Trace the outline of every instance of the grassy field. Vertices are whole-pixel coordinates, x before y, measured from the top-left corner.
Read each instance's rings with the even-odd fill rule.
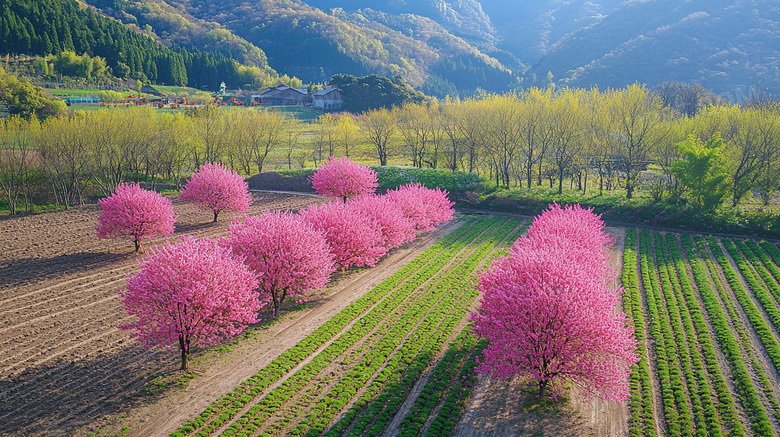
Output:
[[[623,261],[624,307],[633,321],[642,359],[631,374],[630,435],[635,436],[675,435],[692,436],[750,435],[763,436],[778,435],[780,412],[777,372],[780,368],[780,347],[778,335],[780,324],[779,252],[776,245],[748,240],[672,234],[628,229]]]

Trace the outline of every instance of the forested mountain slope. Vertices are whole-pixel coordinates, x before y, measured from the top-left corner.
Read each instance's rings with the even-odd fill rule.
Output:
[[[431,95],[470,95],[478,89],[499,92],[508,90],[517,83],[517,76],[528,68],[509,53],[497,51],[495,31],[476,0],[462,0],[453,6],[445,2],[422,1],[399,7],[397,2],[381,1],[369,4],[374,9],[360,8],[365,2],[262,0],[249,2],[233,0],[84,0],[101,11],[156,38],[163,43],[191,44],[203,50],[226,50],[239,61],[265,68],[265,62],[280,73],[299,77],[305,82],[326,82],[333,74],[344,73],[356,75],[379,74],[391,77],[397,75]]]
[[[515,77],[495,59],[486,55],[464,40],[448,32],[438,23],[429,18],[408,14],[395,15],[373,10],[347,11],[343,9],[329,9],[327,12],[304,3],[281,0],[261,0],[250,3],[234,0],[215,2],[211,0],[186,0],[188,11],[198,18],[211,17],[238,35],[258,45],[269,56],[269,63],[281,72],[297,76],[306,81],[325,80],[335,73],[346,72],[358,75],[373,73],[389,76],[400,75],[413,85],[419,87],[435,74],[452,86],[460,80],[459,89],[482,87],[494,91],[506,90]],[[444,59],[452,63],[449,67]]]
[[[182,5],[175,1],[150,0],[146,1],[134,0],[81,0],[95,7],[103,13],[120,21],[132,28],[136,28],[166,44],[175,43],[195,46],[202,50],[211,50],[227,52],[238,61],[244,64],[267,68],[267,59],[264,53],[256,46],[237,36],[214,21],[200,20],[190,15]]]
[[[771,87],[777,92],[780,86],[780,3],[772,0],[691,0],[684,2],[672,0],[629,1],[592,25],[579,30],[555,42],[530,73],[541,77],[551,71],[557,85],[584,86],[596,84],[602,87],[621,87],[637,81],[653,86],[668,80],[700,83],[709,90],[739,100],[751,86]]]
[[[160,44],[150,36],[134,30],[113,19],[109,18],[74,0],[0,0],[0,50],[6,54],[50,55],[66,51],[102,57],[117,77],[147,80],[156,83],[171,85],[186,85],[216,87],[219,79],[238,87],[255,77],[275,74],[266,64],[249,71],[236,63],[230,54],[219,51],[203,51],[191,46],[187,47],[175,44],[168,46]]]
[[[491,18],[485,13],[479,0],[462,0],[454,1],[432,0],[401,1],[395,0],[377,0],[369,3],[363,0],[307,0],[306,3],[323,10],[338,8],[348,11],[352,11],[369,8],[386,13],[396,15],[410,14],[428,18],[440,24],[448,31],[469,40],[491,44],[497,43],[497,32],[491,22]]]
[[[257,69],[254,74],[274,78],[277,72],[299,77],[305,82],[325,83],[335,74],[399,76],[418,89],[432,96],[471,96],[479,90],[502,92],[520,87],[545,86],[621,87],[639,81],[652,87],[668,80],[699,84],[721,95],[738,100],[757,85],[780,93],[780,4],[775,0],[627,0],[375,0],[78,0],[56,2],[52,0],[0,0],[0,41],[7,51],[39,54],[71,47],[77,52],[103,56],[116,72],[164,83],[182,82],[175,70],[183,63],[189,85],[210,86],[223,81],[234,87],[252,82],[233,65],[234,60]],[[125,23],[125,30],[114,20],[106,20],[101,14]]]

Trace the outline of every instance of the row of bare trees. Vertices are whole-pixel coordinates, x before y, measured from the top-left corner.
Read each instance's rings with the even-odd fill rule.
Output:
[[[0,187],[13,215],[19,204],[31,212],[36,199],[66,207],[84,202],[87,195],[109,196],[131,174],[155,185],[159,178],[179,184],[183,176],[207,162],[223,162],[247,175],[262,170],[267,155],[277,147],[294,125],[279,113],[260,111],[221,111],[214,107],[204,107],[189,113],[163,114],[151,108],[132,110],[110,110],[90,112],[78,112],[74,115],[50,118],[44,121],[11,118],[0,122]]]
[[[602,91],[598,90],[568,89],[558,91],[534,89],[519,94],[487,95],[461,102],[421,105],[409,105],[391,110],[375,110],[360,117],[360,128],[373,158],[384,164],[391,158],[404,158],[417,167],[442,167],[454,170],[483,172],[508,189],[512,184],[541,185],[546,178],[561,191],[565,180],[583,190],[587,188],[589,176],[596,179],[600,189],[625,188],[627,197],[631,198],[639,186],[652,189],[657,199],[674,192],[675,184],[670,165],[683,157],[676,145],[692,134],[706,141],[719,131],[725,143],[725,164],[731,179],[732,202],[735,206],[750,190],[759,190],[764,194],[775,191],[780,170],[780,108],[771,105],[744,107],[725,105],[709,105],[700,109],[692,116],[685,115],[667,105],[659,94],[639,85],[633,85],[622,89]],[[656,164],[660,172],[646,173],[648,164]]]
[[[330,156],[344,156],[385,164],[393,163],[479,173],[503,187],[542,185],[546,179],[561,192],[565,181],[583,191],[596,183],[601,191],[622,187],[630,199],[637,188],[647,189],[658,199],[674,194],[677,187],[671,169],[673,162],[683,158],[676,145],[693,133],[705,141],[718,131],[726,145],[723,153],[730,179],[731,198],[734,205],[753,191],[768,197],[780,183],[780,111],[773,105],[745,107],[712,104],[700,109],[692,116],[684,115],[664,103],[662,96],[637,84],[622,89],[602,91],[595,89],[531,90],[515,94],[489,94],[463,101],[438,102],[375,110],[356,116],[348,113],[322,115],[315,123],[299,123],[277,112],[252,109],[227,110],[208,105],[186,113],[164,113],[151,109],[97,111],[50,118],[43,122],[13,118],[0,122],[0,187],[13,213],[19,204],[31,211],[36,198],[64,206],[83,203],[87,194],[107,196],[130,174],[154,184],[158,177],[178,184],[182,177],[205,162],[220,162],[247,176],[265,170],[269,163],[290,168],[317,165]],[[650,163],[657,165],[657,172],[644,171]]]

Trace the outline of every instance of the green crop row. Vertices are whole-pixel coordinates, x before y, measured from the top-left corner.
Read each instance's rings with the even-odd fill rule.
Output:
[[[687,435],[693,432],[697,436],[706,437],[708,429],[707,422],[699,389],[699,382],[694,374],[694,359],[691,354],[696,354],[695,348],[691,348],[687,335],[693,335],[693,331],[686,331],[683,326],[684,314],[687,314],[687,306],[680,299],[680,294],[675,291],[680,288],[673,270],[674,266],[666,255],[667,246],[663,236],[657,232],[653,234],[657,267],[661,284],[660,289],[666,305],[667,320],[672,330],[672,341],[676,346],[676,350],[679,360],[679,369],[682,373],[690,405],[690,411],[693,415],[695,426],[695,430],[689,420],[687,424],[691,424],[691,430],[682,434]],[[717,414],[710,400],[709,410],[714,416],[714,426],[709,428],[711,435],[721,435],[721,430],[717,422]],[[685,392],[677,395],[678,402],[685,402]]]
[[[458,373],[445,388],[441,395],[444,400],[425,435],[433,437],[438,436],[451,435],[459,422],[468,400],[477,381],[475,374],[477,363],[477,357],[487,346],[489,342],[485,339],[479,339],[466,360],[454,368]],[[510,247],[528,228],[528,224],[517,230],[505,240],[505,247]],[[502,248],[494,253],[489,261],[506,254],[506,249]],[[407,435],[413,435],[419,433],[410,428]],[[419,413],[413,409],[407,416]],[[426,406],[430,404],[431,400],[426,400]],[[466,331],[472,331],[467,326]]]
[[[674,308],[669,307],[671,313],[676,313],[674,320],[675,337],[678,344],[691,400],[694,417],[697,427],[697,435],[722,436],[722,430],[719,420],[718,413],[711,395],[712,389],[702,357],[696,345],[700,336],[698,331],[694,328],[691,313],[700,310],[694,296],[693,288],[680,252],[677,237],[668,233],[665,240],[660,235],[656,233],[656,252],[659,262],[659,268],[664,286],[664,292],[667,296],[667,301],[676,301]],[[714,348],[711,343],[707,346],[713,348],[710,352],[714,354]],[[688,297],[694,297],[693,301],[687,301]]]
[[[701,258],[707,256],[702,245],[702,256],[696,255],[696,251],[692,246],[689,238],[683,238],[683,245],[687,253],[695,281],[699,289],[709,318],[718,340],[720,348],[726,357],[742,404],[751,419],[751,426],[758,435],[766,435],[771,429],[766,413],[761,404],[744,361],[742,352],[723,310],[723,305],[728,305],[730,297],[723,295],[723,304],[712,289],[710,277],[707,273]],[[720,386],[720,381],[716,381],[715,389],[721,404],[728,404],[730,408],[719,408],[724,425],[731,428],[730,434],[744,435],[745,431],[739,419],[736,415],[736,406],[723,395],[724,387]],[[709,347],[704,347],[703,351],[708,362],[708,370],[712,369],[715,357],[710,355]],[[723,255],[714,238],[711,240],[713,252]],[[713,269],[710,273],[715,277],[718,273]],[[700,341],[704,340],[704,336],[700,336]]]
[[[661,384],[661,392],[665,416],[668,427],[669,434],[675,436],[684,434],[685,430],[690,431],[693,427],[690,418],[687,401],[683,402],[681,398],[684,396],[677,357],[677,353],[674,349],[674,341],[671,336],[666,315],[660,312],[665,307],[659,292],[658,279],[655,270],[655,260],[651,259],[652,253],[650,234],[646,229],[640,231],[640,262],[642,281],[644,286],[650,319],[650,333],[655,341],[654,345],[657,358],[656,367]]]
[[[760,310],[756,307],[729,261],[713,237],[709,237],[711,250],[715,256],[739,302],[766,350],[769,357],[776,369],[780,372],[780,346],[771,329]],[[737,249],[731,240],[724,240],[723,245],[734,260],[751,289],[754,295],[762,305],[770,320],[776,328],[780,330],[780,313],[775,302],[753,273],[744,257]]]
[[[767,255],[773,251],[778,251],[775,247],[765,242],[761,242],[760,245],[752,241],[748,241],[744,243],[752,250],[754,254],[757,254],[763,266],[771,272],[774,279],[766,278],[768,282],[780,280],[780,270],[771,258]],[[771,382],[765,372],[757,372],[760,379],[759,382],[766,397],[772,405],[773,413],[776,420],[780,422],[780,404],[776,399],[777,394]],[[760,369],[761,365],[753,354],[751,354],[751,364],[754,369]],[[743,333],[744,337],[744,342],[748,343],[747,335]],[[779,256],[776,260],[780,260]]]
[[[632,369],[630,380],[631,393],[629,401],[630,419],[630,436],[635,437],[644,436],[648,437],[656,435],[653,408],[653,396],[649,365],[645,343],[645,328],[637,269],[637,229],[627,229],[623,260],[622,284],[624,289],[623,302],[628,321],[634,328],[634,335],[638,343],[639,362]]]
[[[461,368],[452,385],[449,388],[449,393],[425,434],[426,437],[435,437],[448,435],[452,435],[455,428],[459,422],[467,401],[470,397],[473,389],[477,381],[475,374],[475,370],[477,363],[477,357],[487,346],[489,342],[485,339],[480,339],[466,361]]]
[[[405,399],[426,368],[429,361],[429,355],[419,356],[414,359],[422,362],[416,362],[402,372],[398,372],[388,383],[382,394],[371,400],[380,387],[375,384],[362,395],[351,409],[331,429],[326,435],[332,436],[340,435],[355,423],[348,435],[362,435],[366,433],[370,435],[384,427],[384,423],[400,406],[401,400]],[[527,226],[519,227],[521,220],[513,218],[505,229],[516,229],[507,236],[504,232],[494,233],[482,246],[482,253],[494,250],[493,254],[487,258],[487,262],[506,253],[505,247],[513,244],[516,239],[526,231]],[[473,288],[462,282],[469,290],[469,299],[461,300],[462,303],[471,304],[476,296]],[[455,312],[455,320],[459,321],[467,311],[465,307]],[[451,349],[437,367],[442,367],[442,362],[448,362],[447,356],[456,349]],[[431,377],[429,384],[441,384],[437,377]],[[423,393],[430,391],[423,388]],[[497,249],[497,243],[502,245]],[[423,401],[418,397],[418,403]],[[411,411],[416,411],[416,405]],[[362,415],[355,420],[358,414]],[[374,426],[367,430],[370,425]],[[462,331],[461,337],[465,335]]]
[[[315,358],[279,387],[266,395],[260,402],[248,410],[239,421],[225,431],[224,435],[243,435],[254,432],[265,420],[273,414],[288,400],[301,389],[307,385],[311,378],[336,359],[341,354],[374,329],[380,321],[397,312],[398,316],[384,324],[391,325],[398,329],[408,328],[411,320],[418,313],[400,305],[414,291],[438,272],[451,258],[465,247],[465,242],[471,242],[487,228],[499,224],[496,219],[478,222],[456,241],[448,245],[446,249],[430,262],[416,275],[412,277],[364,316],[347,332],[318,354]],[[388,345],[379,345],[373,350],[377,353],[388,353]],[[341,402],[335,399],[334,404]],[[302,432],[302,427],[296,429]]]
[[[404,341],[398,353],[382,368],[383,359],[377,360],[370,352],[363,362],[367,367],[374,366],[382,369],[379,374],[356,402],[355,410],[366,408],[364,414],[355,423],[349,434],[375,436],[382,432],[397,411],[402,401],[407,395],[439,349],[462,318],[478,294],[470,285],[473,273],[480,262],[484,260],[497,245],[501,243],[516,225],[503,227],[486,238],[471,255],[432,289],[430,294],[434,296],[439,294],[443,297],[438,301],[429,295],[417,302],[422,308],[432,306],[424,321],[418,329]],[[317,435],[326,428],[330,421],[342,408],[334,406],[323,411],[316,411],[303,423],[311,423],[311,428],[307,436]],[[349,388],[362,387],[367,379],[363,375],[369,375],[373,372],[365,372],[343,381],[327,395],[331,397],[341,396],[340,390],[350,392]],[[387,335],[383,341],[395,342],[395,335]],[[390,386],[372,401],[371,400],[386,384]],[[354,396],[349,396],[348,402]]]
[[[768,291],[774,299],[774,301],[767,296],[767,300],[770,304],[770,316],[776,314],[780,317],[777,311],[777,306],[780,301],[780,287],[764,262],[756,255],[756,251],[763,253],[754,242],[750,245],[738,240],[731,241],[742,253],[754,270],[761,278],[764,284],[759,284],[758,281],[753,281],[757,287],[762,289],[762,291]],[[776,268],[770,261],[768,264]],[[754,285],[751,282],[751,287]]]
[[[780,262],[780,254],[775,247],[768,243],[764,242],[758,244],[752,241],[748,241],[744,243],[757,255],[764,266],[773,276],[775,283],[780,282],[780,269],[775,262]],[[774,261],[770,256],[773,250],[777,257]]]
[[[760,244],[761,248],[770,256],[774,265],[780,266],[780,250],[774,245],[770,243],[762,241]],[[780,278],[775,277],[780,281]]]
[[[718,400],[718,411],[723,427],[728,430],[728,435],[745,435],[745,429],[737,415],[736,405],[728,386],[717,357],[710,328],[706,320],[697,296],[692,287],[683,255],[678,245],[670,243],[671,253],[677,267],[678,276],[682,286],[682,291],[688,304],[689,312],[701,346],[703,358]],[[721,285],[714,266],[705,251],[700,255],[689,236],[682,236],[681,241],[685,251],[706,312],[714,329],[721,347],[728,358],[728,351],[738,354],[732,359],[737,359],[736,363],[729,362],[730,367],[737,366],[741,356],[729,326],[729,317],[733,317],[734,304]],[[711,287],[713,282],[718,290],[717,296]],[[707,265],[712,271],[712,282],[707,270]],[[728,318],[723,311],[724,307],[729,313]]]
[[[463,330],[451,345],[431,373],[426,384],[421,390],[408,414],[403,419],[400,425],[399,436],[416,436],[426,423],[431,413],[436,409],[442,396],[449,387],[460,368],[467,359],[476,342],[476,336],[472,333],[470,326]]]
[[[323,325],[250,378],[237,386],[234,390],[218,399],[194,420],[185,423],[170,435],[175,437],[185,436],[208,426],[209,427],[198,435],[209,435],[218,425],[214,425],[210,422],[225,412],[232,417],[237,410],[261,394],[266,388],[309,356],[369,308],[410,278],[414,278],[427,273],[433,274],[430,269],[423,271],[428,264],[446,250],[461,244],[460,239],[465,237],[469,232],[474,219],[469,216],[459,228],[430,247],[414,260],[340,312]]]

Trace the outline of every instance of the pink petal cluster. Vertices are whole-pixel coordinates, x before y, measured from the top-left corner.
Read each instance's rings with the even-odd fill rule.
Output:
[[[333,256],[322,232],[317,230],[308,222],[298,215],[290,212],[267,212],[258,217],[247,217],[244,221],[236,220],[229,226],[227,237],[220,240],[219,245],[230,249],[234,255],[243,258],[248,266],[259,275],[260,297],[263,303],[272,302],[276,311],[288,295],[295,299],[312,289],[322,287],[327,284],[331,273],[335,270]]]
[[[220,247],[210,240],[198,240],[190,236],[184,237],[175,245],[168,242],[162,247],[155,247],[146,257],[139,261],[140,273],[128,277],[127,290],[119,293],[124,299],[125,307],[130,314],[138,317],[138,321],[119,327],[132,330],[131,335],[137,338],[148,347],[158,345],[172,349],[178,347],[182,354],[182,369],[186,369],[186,359],[191,346],[209,344],[238,334],[248,325],[257,321],[256,313],[261,307],[256,291],[258,285],[257,276],[239,259],[232,258],[229,249]]]
[[[419,183],[411,183],[406,185],[401,186],[394,190],[389,190],[386,196],[401,207],[406,217],[414,223],[415,227],[420,230],[429,231],[434,229],[442,223],[448,221],[452,218],[454,211],[451,207],[455,204],[449,201],[448,196],[448,192],[440,189],[441,188],[430,189]]]
[[[331,202],[320,206],[312,205],[301,211],[301,216],[316,229],[324,233],[327,242],[337,264],[344,270],[351,267],[374,266],[379,259],[388,252],[384,237],[376,221],[350,205],[342,203]]]
[[[331,156],[329,161],[323,164],[310,178],[314,190],[319,194],[344,201],[348,199],[373,194],[378,186],[378,177],[376,172],[369,167],[357,164],[344,157],[337,159]]]
[[[248,190],[248,185],[244,178],[221,164],[205,164],[193,174],[190,180],[180,193],[180,198],[185,201],[193,202],[203,209],[210,210],[214,216],[213,222],[216,222],[220,211],[248,211],[252,200],[251,196]]]
[[[135,245],[135,250],[138,251],[142,239],[149,239],[159,236],[169,235],[173,233],[176,219],[173,206],[170,200],[155,192],[144,190],[137,184],[121,184],[116,189],[114,194],[107,198],[99,200],[102,211],[98,218],[99,224],[96,228],[99,239],[131,237]]]
[[[579,204],[569,205],[562,207],[556,203],[552,203],[543,213],[533,219],[533,224],[528,228],[528,233],[516,241],[512,248],[513,252],[526,248],[557,246],[561,254],[573,258],[582,265],[588,264],[587,268],[594,274],[608,280],[612,279],[612,270],[608,262],[610,255],[609,250],[615,242],[604,230],[605,225],[600,216],[593,213],[591,209],[583,209]]]
[[[556,205],[534,221],[534,233],[515,244],[509,256],[498,259],[490,269],[480,277],[479,290],[484,293],[478,309],[471,317],[477,334],[491,341],[476,370],[503,378],[526,376],[538,382],[541,397],[548,388],[554,396],[562,391],[565,380],[575,381],[586,395],[620,402],[629,396],[629,368],[639,360],[632,328],[626,326],[625,314],[615,312],[621,290],[612,290],[607,286],[606,267],[594,271],[593,266],[598,262],[580,262],[587,253],[604,264],[608,263],[601,254],[611,242],[607,236],[601,235],[602,246],[584,244],[584,238],[592,238],[603,229],[603,222],[582,216],[586,213],[578,208],[561,208]],[[565,226],[568,219],[572,228]]]
[[[347,204],[359,212],[373,219],[380,230],[384,238],[384,245],[389,250],[393,248],[401,246],[412,241],[416,238],[417,232],[415,225],[410,219],[405,216],[404,212],[398,204],[386,196],[365,196],[351,200]]]

